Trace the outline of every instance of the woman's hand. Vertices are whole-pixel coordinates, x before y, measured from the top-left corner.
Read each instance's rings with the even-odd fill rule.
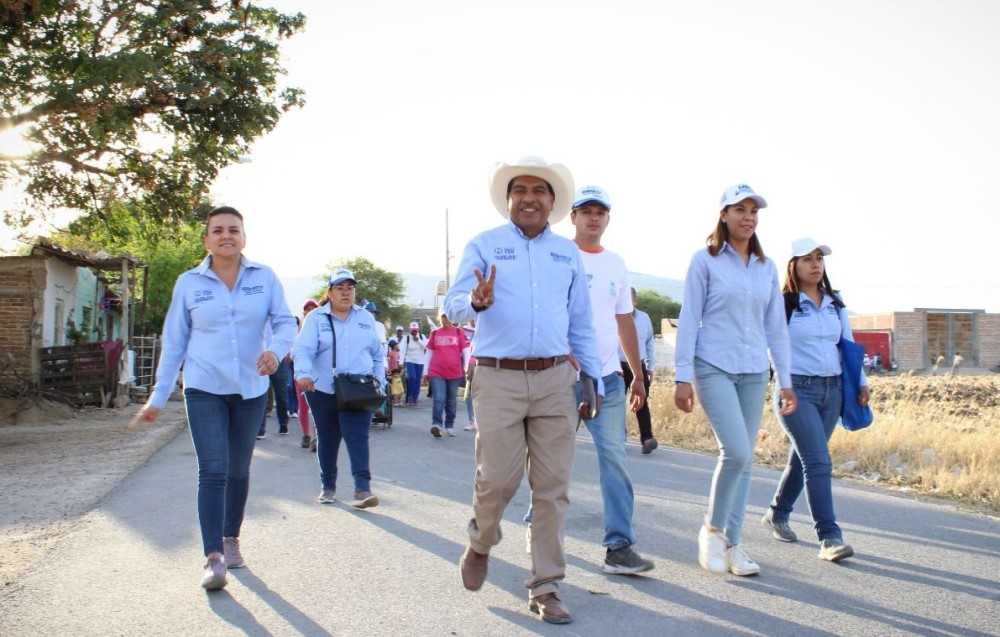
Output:
[[[315,391],[313,379],[307,376],[303,376],[297,380],[300,390],[304,392],[311,392]]]
[[[863,407],[869,404],[870,398],[870,390],[868,386],[861,386],[859,389],[857,399],[858,404]]]
[[[143,423],[152,423],[161,411],[161,409],[145,404],[127,425],[127,429],[134,429]]]
[[[256,362],[258,374],[261,376],[267,376],[274,373],[277,369],[280,362],[276,354],[270,351],[265,351],[258,357]]]
[[[780,390],[780,397],[779,402],[780,408],[779,413],[783,416],[789,415],[796,410],[797,400],[793,389],[789,388]]]
[[[675,384],[675,393],[674,398],[676,407],[685,413],[692,413],[694,405],[694,393],[691,383],[683,382]]]

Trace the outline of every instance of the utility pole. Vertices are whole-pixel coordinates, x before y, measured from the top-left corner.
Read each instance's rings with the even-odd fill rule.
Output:
[[[445,247],[446,261],[446,269],[445,292],[450,288],[450,259],[449,236],[449,212],[446,207],[445,214],[445,235],[446,243]]]

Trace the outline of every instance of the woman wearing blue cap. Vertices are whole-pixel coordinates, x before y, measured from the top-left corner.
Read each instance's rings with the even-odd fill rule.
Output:
[[[695,390],[716,436],[720,452],[709,495],[708,510],[698,537],[700,566],[711,572],[746,576],[759,574],[760,568],[749,556],[740,542],[750,479],[750,469],[764,404],[768,376],[770,352],[780,385],[781,414],[787,415],[796,409],[789,371],[789,342],[776,266],[764,254],[756,233],[759,209],[766,207],[766,201],[744,183],[726,189],[721,199],[717,227],[707,239],[707,248],[694,253],[686,276],[675,349],[676,376],[675,405],[687,414],[693,410]]]
[[[796,500],[805,486],[807,500],[820,544],[819,558],[834,562],[854,555],[853,548],[844,541],[834,513],[831,476],[832,466],[828,443],[840,416],[843,398],[841,357],[838,348],[839,339],[854,340],[844,304],[832,287],[825,269],[824,257],[831,254],[831,248],[808,238],[801,238],[792,243],[792,257],[788,263],[783,291],[786,296],[786,313],[791,346],[791,371],[793,387],[800,403],[794,413],[777,416],[791,443],[788,462],[769,508],[761,522],[776,540],[792,543],[798,539],[788,522]],[[868,404],[869,390],[862,371],[857,401],[861,405]]]
[[[371,472],[369,466],[369,433],[373,411],[339,410],[334,391],[335,374],[353,374],[374,375],[383,386],[385,382],[384,352],[374,316],[364,308],[354,305],[356,281],[352,271],[342,268],[331,273],[327,294],[329,302],[307,314],[292,350],[297,382],[306,395],[315,423],[322,488],[317,500],[322,504],[334,503],[337,474],[337,460],[341,439],[346,443],[354,482],[352,505],[358,508],[376,507],[380,501],[370,491]]]

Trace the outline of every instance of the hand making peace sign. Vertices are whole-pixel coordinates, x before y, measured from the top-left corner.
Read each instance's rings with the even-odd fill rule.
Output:
[[[471,304],[475,307],[484,309],[490,307],[494,301],[494,283],[496,275],[496,265],[491,263],[488,278],[484,280],[482,271],[478,268],[474,268],[474,273],[477,280],[476,286],[471,290],[470,297]]]

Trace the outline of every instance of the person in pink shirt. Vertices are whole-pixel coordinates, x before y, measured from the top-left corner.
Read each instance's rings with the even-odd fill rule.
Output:
[[[469,342],[464,330],[452,323],[445,314],[441,313],[438,318],[440,326],[432,331],[427,341],[427,356],[425,364],[433,398],[431,435],[440,439],[444,433],[450,437],[455,436],[454,427],[458,388],[464,384],[466,364],[469,353]]]
[[[312,442],[310,426],[309,408],[305,396],[299,387],[298,382],[293,379],[293,384],[297,402],[297,406],[302,433],[301,449],[310,449]],[[307,299],[303,306],[303,318],[319,305],[312,299]]]

